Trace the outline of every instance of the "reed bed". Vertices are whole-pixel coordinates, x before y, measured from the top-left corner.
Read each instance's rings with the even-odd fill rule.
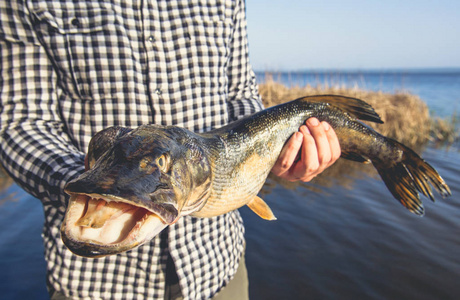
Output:
[[[0,165],[0,192],[8,188],[13,182],[13,180],[9,177],[1,164]],[[2,205],[5,201],[5,199],[0,198],[0,205]]]
[[[384,135],[397,140],[419,152],[429,141],[439,145],[451,144],[458,140],[459,135],[456,126],[457,121],[453,115],[452,119],[431,118],[427,104],[415,95],[403,92],[393,93],[376,92],[361,89],[357,87],[348,87],[337,85],[332,86],[328,84],[313,86],[309,85],[301,87],[297,86],[288,87],[273,80],[271,76],[266,76],[267,80],[258,86],[265,106],[268,107],[279,104],[305,96],[327,94],[334,94],[357,98],[365,101],[374,107],[375,111],[379,114],[385,124],[377,124],[369,122],[365,123]],[[331,167],[327,169],[310,183],[290,182],[271,175],[262,190],[262,194],[268,194],[278,184],[291,189],[301,186],[316,192],[321,191],[321,186],[331,187],[337,184],[347,188],[352,188],[355,179],[370,177],[379,177],[372,165],[366,165],[341,159]]]
[[[374,107],[375,111],[379,114],[385,124],[378,124],[367,122],[366,124],[370,126],[382,134],[397,140],[411,147],[417,147],[425,144],[429,141],[433,141],[439,143],[453,143],[458,137],[458,133],[455,126],[456,122],[455,117],[450,120],[430,117],[428,106],[416,95],[404,92],[392,93],[377,92],[365,90],[355,87],[351,88],[338,85],[334,86],[324,85],[312,86],[308,85],[303,87],[296,86],[288,87],[269,78],[259,86],[259,91],[266,107],[275,105],[308,95],[335,94],[362,99]]]

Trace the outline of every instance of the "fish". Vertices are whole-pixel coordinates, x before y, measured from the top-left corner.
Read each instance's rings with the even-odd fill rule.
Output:
[[[136,128],[110,127],[99,132],[92,137],[85,160],[86,171],[75,179],[67,183],[64,190],[70,197],[61,229],[61,237],[67,248],[75,254],[86,257],[98,257],[117,254],[137,247],[152,239],[165,228],[187,215],[200,218],[208,218],[224,214],[246,205],[264,220],[276,220],[275,215],[266,202],[257,195],[261,189],[287,140],[311,117],[328,122],[337,135],[340,145],[342,158],[362,163],[371,163],[377,170],[393,197],[411,212],[417,215],[424,215],[424,209],[420,197],[420,193],[434,201],[432,187],[444,198],[452,195],[449,187],[435,169],[414,151],[393,139],[383,136],[361,121],[384,123],[369,104],[360,99],[336,95],[317,95],[304,97],[263,110],[219,128],[201,133],[197,133],[177,126],[143,125]]]

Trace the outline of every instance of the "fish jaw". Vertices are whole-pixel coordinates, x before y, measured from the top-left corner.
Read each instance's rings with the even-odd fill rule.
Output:
[[[81,256],[93,258],[116,254],[129,250],[141,245],[150,240],[158,234],[170,224],[174,223],[179,217],[167,223],[161,216],[161,209],[154,211],[150,208],[143,207],[126,200],[112,197],[93,194],[89,195],[83,194],[71,194],[71,196],[64,221],[61,227],[61,236],[64,243],[74,254]]]
[[[154,237],[166,227],[178,221],[181,216],[188,215],[201,208],[205,204],[211,189],[211,170],[206,151],[200,146],[202,138],[186,130],[175,127],[150,126],[144,125],[135,130],[123,129],[124,134],[118,134],[118,128],[97,134],[88,150],[86,171],[66,185],[64,191],[71,196],[61,230],[61,235],[65,245],[75,254],[87,257],[97,257],[119,253],[141,245]],[[104,135],[115,135],[114,140],[104,142]]]

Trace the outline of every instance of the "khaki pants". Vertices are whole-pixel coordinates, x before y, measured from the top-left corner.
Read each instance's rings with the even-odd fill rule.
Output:
[[[248,287],[248,277],[247,270],[245,262],[245,257],[244,252],[240,259],[239,265],[234,277],[219,293],[212,298],[212,300],[249,300]],[[179,282],[174,284],[166,287],[165,296],[165,300],[182,300],[183,298],[180,289]]]
[[[249,300],[249,294],[248,287],[249,289],[248,275],[246,266],[244,253],[243,253],[236,273],[233,279],[229,282],[227,286],[222,289],[212,300],[236,300],[234,299],[243,300]]]

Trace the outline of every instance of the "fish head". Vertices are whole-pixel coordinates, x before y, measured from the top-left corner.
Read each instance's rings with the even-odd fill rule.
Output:
[[[69,194],[70,198],[61,230],[61,236],[66,246],[75,254],[87,257],[99,257],[124,252],[149,241],[169,225],[173,224],[182,216],[190,214],[201,208],[209,195],[211,183],[211,170],[206,154],[193,137],[193,133],[177,127],[167,127],[152,125],[147,125],[131,131],[125,130],[113,135],[113,128],[98,133],[90,143],[87,159],[87,171],[66,185],[65,192]]]

